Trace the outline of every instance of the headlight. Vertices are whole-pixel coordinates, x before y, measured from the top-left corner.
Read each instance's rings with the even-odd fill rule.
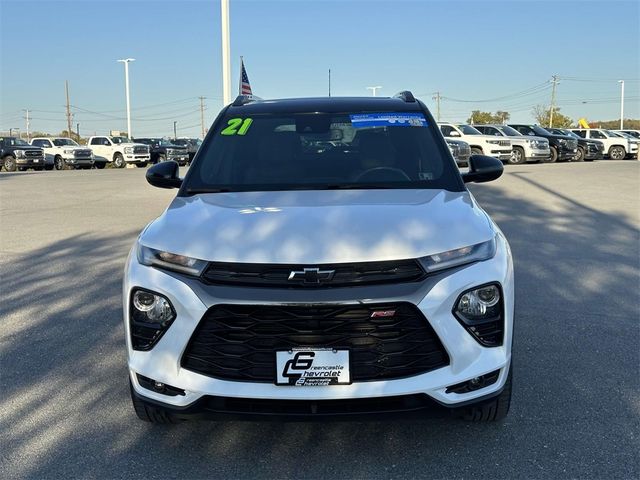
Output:
[[[15,153],[16,158],[24,158],[25,154],[25,151],[23,150],[14,150],[14,155]]]
[[[62,153],[67,154],[73,154],[74,152],[74,150],[66,149],[62,151],[64,152]]]
[[[488,140],[487,143],[492,144],[500,145],[500,141],[498,140]]]
[[[527,142],[529,145],[533,147],[537,145],[538,143],[538,141],[537,140],[529,139],[528,138]]]
[[[154,266],[195,276],[199,276],[207,265],[207,261],[167,252],[154,249],[138,244],[137,255],[139,263],[150,266]]]
[[[175,310],[167,298],[157,293],[137,288],[132,291],[130,303],[130,319],[131,341],[134,350],[146,351],[151,349],[158,341],[170,326],[176,317]]]
[[[481,344],[488,347],[498,346],[502,344],[504,331],[504,320],[503,315],[504,305],[501,288],[498,283],[493,283],[475,287],[465,292],[458,298],[453,311],[454,315],[465,329]]]
[[[124,153],[127,154],[132,154],[133,152],[133,147],[125,147],[124,149]]]
[[[170,156],[171,156],[175,154],[175,150],[171,149],[167,149],[167,155]]]
[[[427,273],[485,260],[492,258],[496,252],[496,241],[495,237],[488,241],[470,246],[457,249],[421,258],[420,260],[421,264]]]
[[[558,143],[563,146],[567,146],[568,141],[564,139],[560,139],[559,138]]]

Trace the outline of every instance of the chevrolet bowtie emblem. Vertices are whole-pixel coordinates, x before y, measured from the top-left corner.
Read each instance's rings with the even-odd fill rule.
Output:
[[[325,282],[331,281],[335,273],[335,270],[321,270],[318,268],[305,268],[300,271],[291,271],[288,280],[291,281],[301,281],[306,284],[319,284]]]

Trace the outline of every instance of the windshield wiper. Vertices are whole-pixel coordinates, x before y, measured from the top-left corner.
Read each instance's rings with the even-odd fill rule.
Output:
[[[328,190],[353,189],[390,189],[394,188],[394,187],[377,184],[353,183],[351,184],[327,184],[324,188]]]
[[[228,188],[187,188],[186,191],[187,194],[195,194],[216,193],[223,193],[232,192],[232,190]]]

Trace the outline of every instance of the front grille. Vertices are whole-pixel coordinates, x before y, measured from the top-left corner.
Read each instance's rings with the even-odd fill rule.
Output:
[[[35,158],[42,157],[43,155],[43,151],[38,149],[26,149],[25,151],[24,149],[25,155],[25,157],[31,158]]]
[[[571,139],[567,141],[568,148],[571,149],[576,149],[578,145],[578,141],[575,139]]]
[[[430,324],[413,304],[405,303],[385,304],[353,305],[275,306],[255,305],[218,305],[210,308],[204,315],[190,340],[181,361],[183,368],[212,377],[229,380],[274,383],[276,375],[276,351],[288,350],[298,347],[325,347],[350,350],[351,378],[353,382],[395,379],[424,373],[450,364],[448,355]],[[393,316],[371,318],[373,311],[396,311]]]
[[[466,156],[464,155],[469,155],[471,154],[471,150],[470,146],[466,145],[463,145],[459,147],[459,155]]]
[[[500,146],[511,146],[511,144],[509,140],[500,140],[499,143]]]
[[[92,151],[88,149],[84,149],[80,150],[74,150],[74,157],[79,158],[91,157],[92,153]]]
[[[261,264],[211,262],[203,274],[202,280],[210,284],[282,288],[339,287],[391,283],[410,282],[420,280],[425,277],[425,272],[416,260],[401,260],[395,261],[311,265]],[[308,275],[304,275],[305,269],[312,270]],[[317,276],[313,274],[317,271]]]
[[[147,154],[148,152],[148,147],[146,146],[134,146],[133,149],[133,153],[136,154]]]

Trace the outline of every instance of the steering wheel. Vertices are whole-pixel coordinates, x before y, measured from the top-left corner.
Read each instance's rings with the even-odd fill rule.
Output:
[[[411,181],[410,177],[401,169],[390,167],[375,167],[365,170],[356,177],[356,181],[366,180],[369,181],[405,181],[403,180]]]

